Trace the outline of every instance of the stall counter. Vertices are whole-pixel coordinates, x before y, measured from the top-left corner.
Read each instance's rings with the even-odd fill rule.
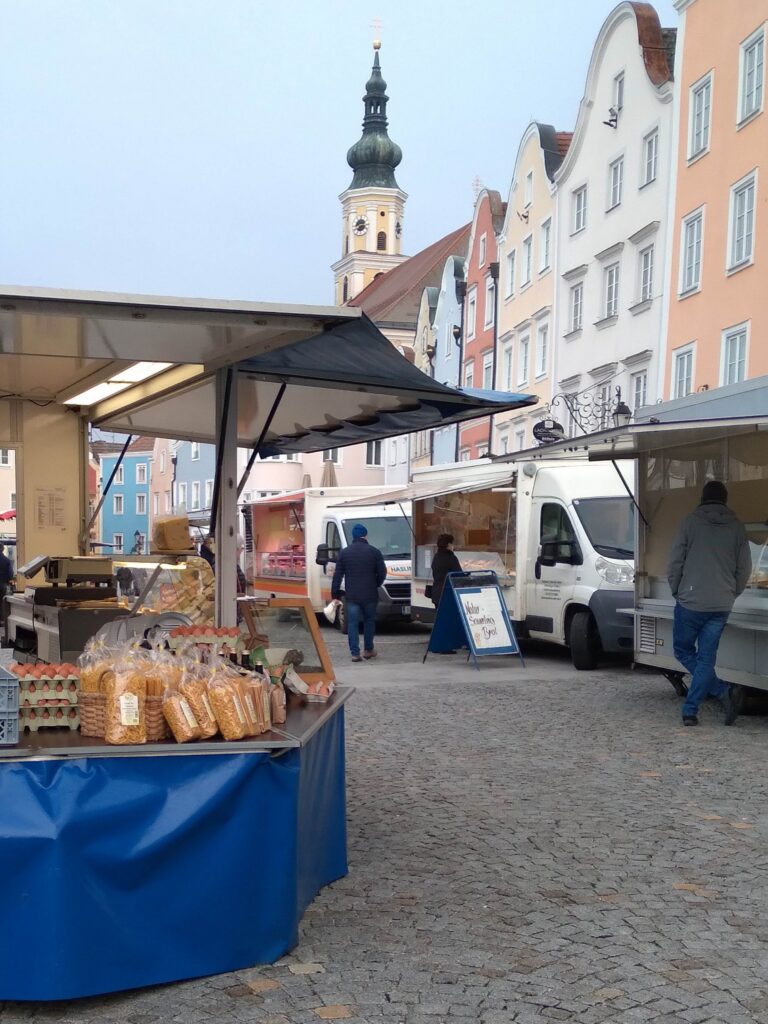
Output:
[[[13,939],[0,962],[0,1000],[57,1000],[77,998],[225,972],[274,961],[297,944],[299,920],[319,889],[347,874],[345,800],[344,705],[354,691],[341,686],[327,703],[289,705],[286,724],[263,739],[237,743],[155,744],[118,748],[68,733],[55,741],[49,732],[29,739],[24,746],[3,751],[0,767],[0,864],[5,881],[0,928]]]

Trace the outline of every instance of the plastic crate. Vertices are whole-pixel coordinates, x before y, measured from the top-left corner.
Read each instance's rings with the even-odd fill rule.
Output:
[[[19,679],[0,665],[0,715],[6,716],[13,713],[18,713],[19,703]]]
[[[18,744],[19,738],[19,722],[18,713],[12,713],[8,714],[0,713],[0,746],[14,746]]]

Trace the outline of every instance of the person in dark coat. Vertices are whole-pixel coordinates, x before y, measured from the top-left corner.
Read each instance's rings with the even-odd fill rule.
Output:
[[[368,660],[377,656],[374,644],[378,591],[386,578],[387,572],[382,552],[368,543],[366,526],[357,523],[352,530],[353,542],[340,552],[331,584],[331,597],[339,602],[343,581],[346,596],[348,639],[352,662]],[[364,626],[364,651],[361,659],[359,640],[359,626],[361,619]]]
[[[432,601],[435,607],[438,607],[448,573],[462,570],[460,562],[453,550],[454,537],[450,534],[441,534],[437,539],[436,545],[437,549],[432,561],[432,574],[433,578],[432,589]]]

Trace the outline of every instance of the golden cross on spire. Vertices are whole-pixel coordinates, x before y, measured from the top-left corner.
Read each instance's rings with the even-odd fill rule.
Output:
[[[373,49],[378,50],[381,46],[381,39],[380,39],[382,24],[382,20],[378,17],[374,17],[371,27],[374,31]]]

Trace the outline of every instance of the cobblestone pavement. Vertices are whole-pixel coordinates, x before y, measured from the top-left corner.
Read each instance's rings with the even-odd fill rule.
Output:
[[[0,1013],[2,1024],[30,1019],[75,1022],[315,1024],[322,1020],[419,1024],[544,1024],[555,1021],[679,1024],[768,1022],[768,720],[748,717],[726,730],[714,706],[706,705],[699,729],[680,728],[678,702],[666,681],[614,668],[594,673],[577,673],[561,658],[530,656],[526,668],[483,664],[479,674],[467,670],[462,657],[430,658],[426,667],[377,664],[346,667],[343,680],[360,686],[348,709],[349,876],[323,891],[305,916],[298,948],[273,966],[106,998],[45,1006],[6,1005]]]

